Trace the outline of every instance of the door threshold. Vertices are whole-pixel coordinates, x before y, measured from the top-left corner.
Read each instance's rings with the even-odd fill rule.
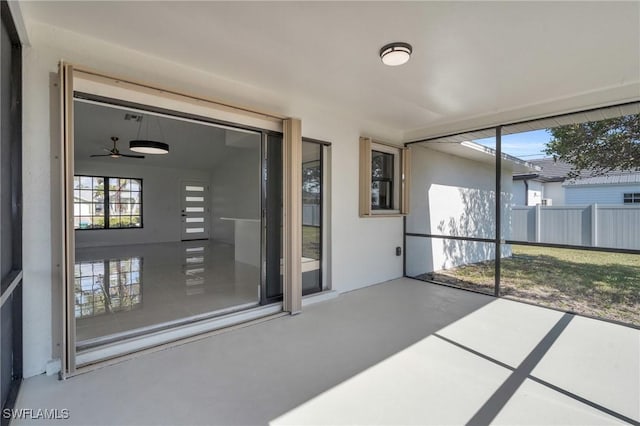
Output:
[[[251,302],[244,304],[183,318],[165,322],[137,328],[130,330],[78,341],[76,348],[78,352],[131,338],[142,336],[150,333],[163,331],[171,328],[221,316],[246,310],[259,306],[259,302]]]
[[[202,336],[206,337],[206,334],[281,313],[282,309],[282,302],[269,305],[253,307],[254,308],[205,319],[197,320],[188,324],[178,326],[115,342],[101,345],[97,347],[78,351],[76,355],[76,362],[78,370],[91,369],[93,363],[98,366],[104,362],[159,346],[171,346],[179,344],[186,339]]]

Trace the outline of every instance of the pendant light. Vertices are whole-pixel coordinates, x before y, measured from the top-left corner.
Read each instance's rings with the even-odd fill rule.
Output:
[[[148,120],[149,116],[142,116],[139,122],[138,132],[135,140],[131,140],[129,143],[129,147],[131,151],[147,154],[167,154],[169,151],[169,146],[167,143],[148,139],[149,135],[149,124]],[[145,133],[146,138],[140,138],[140,134],[143,120],[147,122]],[[156,117],[158,127],[160,131],[160,134],[164,140],[159,118]]]

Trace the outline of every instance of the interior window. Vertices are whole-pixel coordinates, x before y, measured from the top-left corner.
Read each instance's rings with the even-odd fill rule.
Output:
[[[142,179],[88,176],[74,176],[74,226],[75,230],[92,229],[105,229],[142,228]]]

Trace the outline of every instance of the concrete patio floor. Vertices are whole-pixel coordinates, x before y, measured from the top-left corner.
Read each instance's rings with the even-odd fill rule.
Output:
[[[69,420],[14,420],[13,424],[139,424],[301,425],[306,424],[599,424],[640,424],[640,330],[524,304],[407,279],[398,279],[349,293],[309,307],[300,315],[282,317],[180,346],[149,354],[64,381],[42,375],[23,381],[16,409],[69,409]]]

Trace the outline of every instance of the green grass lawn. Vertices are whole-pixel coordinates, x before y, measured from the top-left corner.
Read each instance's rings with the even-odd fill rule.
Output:
[[[305,257],[315,259],[320,259],[320,227],[308,226],[303,226],[302,256]]]
[[[513,253],[511,257],[502,258],[501,291],[502,295],[543,305],[593,316],[616,320],[640,326],[640,255],[522,246],[513,246]],[[430,279],[493,294],[494,270],[494,261],[461,266],[428,274]]]

